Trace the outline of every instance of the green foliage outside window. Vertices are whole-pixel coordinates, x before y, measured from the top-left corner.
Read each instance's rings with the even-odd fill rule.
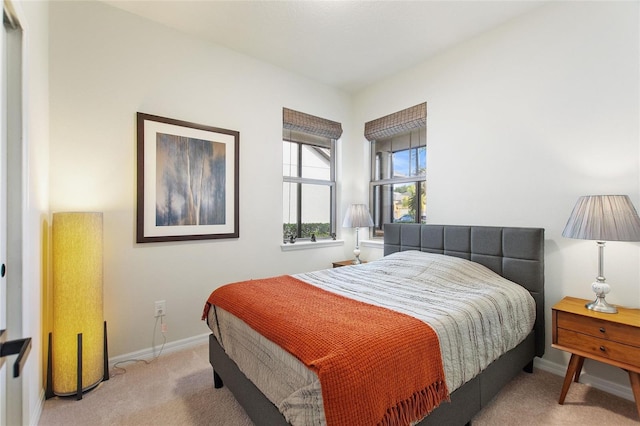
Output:
[[[329,238],[331,233],[329,223],[302,223],[301,238],[311,238],[311,234],[315,234],[316,238]],[[290,235],[297,235],[297,223],[284,223],[283,226],[283,236],[286,240]]]

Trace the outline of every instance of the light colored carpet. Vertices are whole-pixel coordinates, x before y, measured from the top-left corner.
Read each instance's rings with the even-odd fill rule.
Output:
[[[111,379],[84,395],[81,401],[57,397],[46,401],[39,425],[43,426],[66,425],[129,425],[133,426],[156,425],[204,425],[249,426],[254,425],[226,388],[214,389],[211,368],[208,362],[208,350],[206,344],[190,349],[162,356],[150,364],[140,363],[125,365],[126,371],[113,370]],[[536,369],[533,374],[522,373],[501,391],[494,401],[473,419],[472,426],[518,425],[617,425],[638,425],[640,421],[633,402],[608,394],[579,383],[573,383],[563,406],[556,404],[563,378]]]

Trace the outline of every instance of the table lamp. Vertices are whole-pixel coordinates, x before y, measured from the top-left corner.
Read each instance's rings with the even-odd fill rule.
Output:
[[[610,313],[617,313],[617,309],[606,302],[605,296],[610,290],[609,284],[605,282],[603,261],[605,241],[640,241],[640,219],[628,195],[594,195],[580,197],[577,202],[566,225],[562,234],[565,237],[578,239],[595,240],[598,246],[599,258],[598,276],[592,285],[592,289],[596,294],[596,299],[592,302],[586,304],[586,308],[599,312]]]
[[[360,264],[361,262],[359,257],[360,253],[359,244],[359,227],[369,227],[374,226],[372,218],[366,205],[362,204],[352,204],[347,211],[346,215],[343,222],[343,227],[350,228],[356,228],[356,245],[354,251],[355,258],[352,264]]]

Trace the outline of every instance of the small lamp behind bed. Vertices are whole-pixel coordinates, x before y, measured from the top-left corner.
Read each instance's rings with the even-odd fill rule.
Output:
[[[352,204],[349,208],[343,222],[343,227],[350,228],[356,228],[356,245],[354,251],[355,258],[353,262],[355,264],[360,264],[361,261],[359,257],[360,253],[359,244],[359,227],[369,227],[374,226],[372,218],[366,205],[362,204]]]
[[[605,278],[603,274],[603,261],[605,241],[640,241],[640,219],[628,195],[597,195],[593,196],[583,196],[579,198],[566,225],[562,235],[569,238],[596,240],[599,251],[599,266],[597,279],[592,285],[592,289],[596,294],[596,299],[586,305],[586,308],[599,312],[610,313],[617,313],[617,309],[606,302],[605,296],[610,290],[609,284],[605,282]]]

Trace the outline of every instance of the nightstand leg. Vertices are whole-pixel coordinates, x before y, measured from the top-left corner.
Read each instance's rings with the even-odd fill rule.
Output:
[[[559,400],[559,404],[563,404],[567,393],[573,379],[575,379],[576,383],[582,368],[584,361],[584,357],[572,354],[570,360],[565,377]]]
[[[640,415],[640,373],[629,371],[628,370],[632,390],[635,400],[639,417]]]
[[[583,357],[579,357],[579,359],[577,362],[576,368],[574,376],[574,382],[578,383],[581,372],[584,362],[585,358]]]

